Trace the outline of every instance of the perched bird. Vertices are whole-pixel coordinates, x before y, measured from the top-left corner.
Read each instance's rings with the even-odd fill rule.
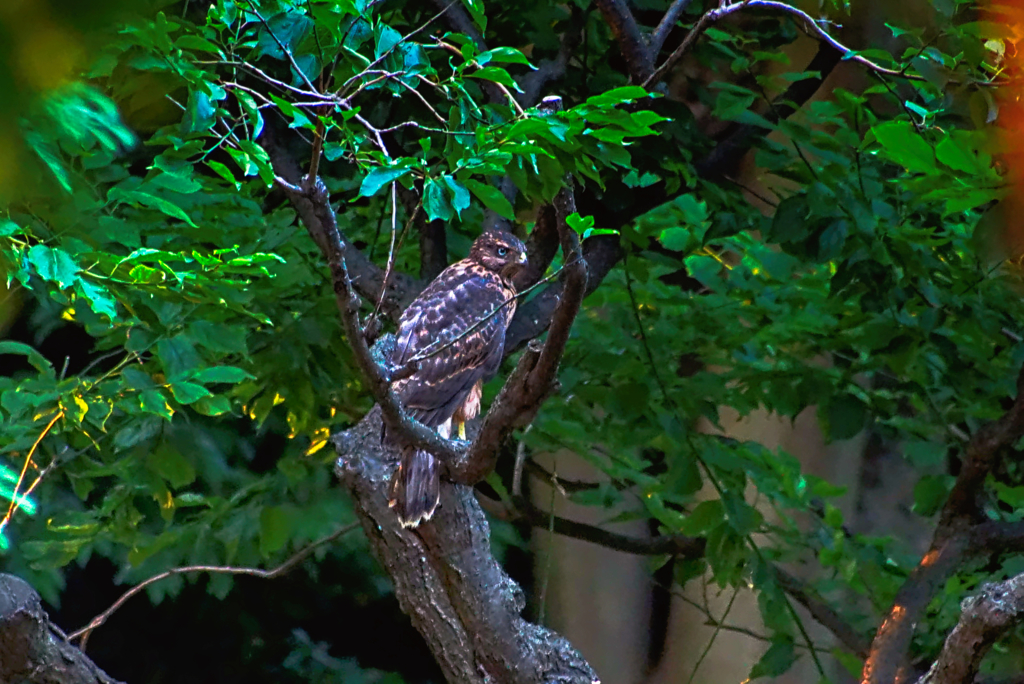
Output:
[[[496,373],[503,355],[506,329],[517,307],[512,277],[528,263],[525,246],[518,238],[507,232],[487,231],[474,241],[468,257],[450,266],[437,276],[407,308],[401,316],[390,363],[397,368],[416,360],[419,365],[416,372],[393,385],[398,398],[412,417],[447,438],[451,436],[451,425],[454,419],[459,439],[465,439],[465,422],[479,415],[482,383]],[[390,502],[404,527],[414,527],[433,515],[440,497],[439,464],[435,456],[425,451],[406,448],[393,481]]]

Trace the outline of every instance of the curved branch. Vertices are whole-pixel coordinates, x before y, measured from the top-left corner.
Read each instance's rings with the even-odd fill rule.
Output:
[[[943,507],[929,550],[898,591],[893,606],[878,629],[865,663],[862,677],[864,684],[890,684],[906,681],[909,671],[905,662],[915,628],[930,600],[960,565],[968,553],[986,550],[988,546],[978,540],[1000,540],[999,532],[986,524],[974,525],[981,518],[978,506],[978,494],[988,474],[999,461],[1005,448],[1024,435],[1024,368],[1017,377],[1017,396],[1011,409],[999,419],[979,429],[967,445],[964,461],[953,488]]]
[[[269,124],[264,130],[261,141],[268,153],[275,173],[284,183],[278,183],[286,195],[319,248],[325,254],[333,247],[324,241],[331,231],[324,221],[332,223],[336,234],[337,228],[333,210],[317,204],[301,186],[304,175],[294,157],[284,146]],[[385,273],[364,254],[346,241],[339,234],[338,238],[345,253],[345,262],[351,281],[352,288],[367,300],[380,301]],[[381,308],[389,318],[396,320],[406,305],[414,298],[421,288],[417,282],[406,274],[395,272],[388,277],[388,285]]]
[[[844,59],[858,63],[877,73],[909,80],[924,81],[924,77],[906,73],[902,70],[888,69],[858,54],[838,41],[822,28],[812,16],[793,6],[777,0],[742,0],[710,10],[703,14],[681,43],[671,54],[642,84],[645,89],[660,81],[690,49],[697,39],[714,23],[741,10],[760,8],[785,12],[802,20],[801,29],[810,36],[826,43],[842,54]]]
[[[68,635],[68,641],[80,638],[80,645],[83,650],[92,632],[103,624],[131,598],[150,585],[172,576],[200,572],[215,574],[247,575],[265,579],[271,579],[286,573],[308,557],[318,548],[334,541],[355,529],[360,523],[353,523],[339,529],[328,535],[307,545],[276,567],[268,570],[259,568],[245,567],[198,565],[173,568],[148,578],[124,592],[111,606],[91,620],[88,625]]]

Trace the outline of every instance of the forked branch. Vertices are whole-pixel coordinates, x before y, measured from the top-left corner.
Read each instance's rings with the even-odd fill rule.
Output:
[[[1011,409],[999,419],[979,429],[967,445],[962,466],[952,490],[944,505],[929,549],[897,593],[893,606],[877,631],[864,666],[863,684],[896,684],[908,680],[909,670],[906,661],[915,626],[920,620],[928,604],[968,555],[982,552],[986,547],[978,541],[1006,539],[1005,532],[991,529],[992,525],[981,521],[978,496],[987,476],[999,462],[1005,450],[1024,434],[1024,368],[1017,378],[1017,395]]]

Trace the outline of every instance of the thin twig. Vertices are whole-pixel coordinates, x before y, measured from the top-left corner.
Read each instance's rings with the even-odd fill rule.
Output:
[[[648,88],[662,79],[687,52],[698,37],[712,24],[733,13],[747,9],[760,8],[781,11],[795,16],[803,20],[802,28],[804,32],[825,42],[842,53],[844,59],[858,63],[877,73],[917,81],[927,80],[922,76],[905,74],[900,70],[886,68],[858,54],[838,41],[822,28],[811,15],[789,4],[775,0],[741,0],[741,1],[715,8],[704,13],[680,44],[654,73],[642,83],[643,87]]]
[[[298,65],[290,51],[287,47],[275,34],[267,21],[259,12],[254,3],[250,0],[248,4],[252,12],[257,16],[264,26],[267,31],[286,57],[292,67],[307,86],[311,92],[319,94],[319,90],[310,80]]]
[[[153,583],[172,576],[193,572],[204,572],[214,574],[249,575],[264,579],[272,579],[287,572],[308,557],[318,548],[332,542],[359,527],[360,522],[355,522],[341,528],[330,534],[305,546],[278,566],[269,570],[249,567],[194,565],[173,568],[149,578],[127,590],[108,608],[96,617],[86,626],[68,635],[68,641],[81,638],[80,649],[85,650],[87,641],[92,632],[103,624],[131,598]]]
[[[388,282],[394,263],[395,248],[397,235],[397,182],[391,182],[391,237],[390,241],[389,252],[381,288],[380,296],[372,314],[371,319],[376,317],[382,305],[386,295]],[[410,222],[415,219],[415,214],[410,218]]]
[[[29,490],[23,494],[18,493],[28,468],[33,462],[33,455],[43,440],[57,422],[65,415],[63,410],[59,410],[40,434],[30,449],[14,487],[8,511],[0,522],[0,535],[20,508],[22,502],[41,479],[43,473],[38,477]]]

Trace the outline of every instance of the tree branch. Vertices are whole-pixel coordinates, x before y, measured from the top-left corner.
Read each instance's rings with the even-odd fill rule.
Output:
[[[151,577],[125,591],[112,605],[92,620],[84,627],[67,636],[68,641],[80,638],[81,649],[85,649],[88,639],[93,631],[101,626],[131,598],[150,585],[172,576],[200,572],[214,574],[247,575],[265,579],[272,579],[286,573],[311,555],[316,549],[333,542],[355,529],[360,523],[354,523],[345,526],[328,535],[305,546],[282,563],[271,569],[265,569],[249,567],[217,566],[199,565],[178,567],[167,570]]]
[[[815,620],[831,632],[839,642],[852,652],[862,658],[866,658],[871,643],[854,629],[826,602],[811,595],[801,581],[781,568],[776,567],[775,571],[778,582],[785,592],[806,609]]]
[[[972,437],[966,448],[965,459],[953,488],[943,507],[928,551],[897,593],[893,606],[878,629],[864,666],[863,684],[890,684],[905,681],[910,674],[906,659],[914,630],[930,600],[959,566],[968,552],[984,550],[972,537],[980,530],[974,524],[980,517],[978,494],[988,474],[1001,458],[1003,450],[1024,434],[1024,368],[1017,378],[1017,396],[1011,409],[998,420],[979,429]],[[990,530],[990,535],[977,535],[991,541],[1000,537]]]
[[[595,0],[595,3],[618,43],[633,82],[648,87],[654,73],[653,57],[635,19],[626,4],[625,0]]]
[[[53,624],[43,609],[39,595],[23,580],[10,574],[0,574],[0,682],[31,682],[35,684],[112,684],[116,681],[100,669],[86,655],[69,643],[64,634]]]
[[[531,345],[522,355],[519,362],[485,416],[478,435],[474,440],[463,463],[456,468],[449,465],[453,479],[468,484],[475,484],[493,470],[500,445],[514,429],[524,427],[530,423],[544,401],[555,387],[557,372],[574,321],[585,296],[588,277],[586,264],[576,234],[566,221],[567,217],[576,211],[571,181],[567,179],[567,185],[556,196],[553,205],[565,265],[562,270],[562,293],[552,313],[548,336],[542,347]]]
[[[972,684],[984,657],[992,646],[1001,636],[1024,620],[1024,573],[1005,581],[984,585],[979,595],[965,599],[961,605],[962,614],[959,622],[947,638],[938,658],[927,673],[919,680],[918,684]]]
[[[330,207],[317,206],[309,194],[300,187],[303,177],[302,172],[294,157],[282,144],[272,127],[268,125],[263,132],[261,143],[269,154],[275,173],[287,183],[279,184],[322,253],[327,254],[332,247],[324,241],[331,232],[328,226],[322,224],[322,217],[327,218],[337,234],[336,220]],[[345,254],[345,261],[352,287],[363,297],[371,301],[380,301],[385,273],[362,253],[342,238],[339,233],[338,239]],[[389,277],[388,289],[382,303],[382,309],[389,318],[396,320],[407,304],[414,298],[421,288],[414,280],[404,273],[392,273]]]
[[[790,116],[816,93],[841,60],[842,54],[826,43],[820,43],[817,52],[804,70],[806,72],[817,72],[818,76],[805,79],[792,83],[781,96],[777,97],[763,115],[766,120],[773,124]],[[699,177],[717,183],[731,173],[750,149],[758,136],[767,134],[765,128],[752,124],[734,124],[706,156],[694,164]]]
[[[661,65],[641,83],[647,89],[661,80],[690,49],[699,37],[714,23],[725,17],[742,10],[759,8],[785,12],[803,21],[798,22],[802,30],[808,35],[828,44],[841,53],[844,59],[858,63],[877,73],[910,80],[924,80],[925,77],[907,74],[902,70],[889,69],[881,66],[842,44],[823,29],[811,15],[791,5],[775,0],[740,0],[740,1],[709,10],[703,14],[681,43]]]
[[[676,22],[682,14],[691,5],[692,0],[675,0],[665,14],[652,34],[649,41],[649,49],[652,62],[656,59],[665,41],[674,27]]]
[[[399,604],[426,641],[448,682],[455,684],[529,684],[552,681],[580,684],[597,683],[597,675],[565,639],[520,617],[526,601],[520,588],[509,578],[491,554],[488,523],[470,487],[441,480],[441,505],[431,520],[412,530],[402,528],[388,502],[387,494],[396,461],[396,455],[383,449],[380,441],[381,413],[376,406],[357,426],[332,438],[339,455],[336,472],[354,499],[355,508],[374,553],[392,579]]]

